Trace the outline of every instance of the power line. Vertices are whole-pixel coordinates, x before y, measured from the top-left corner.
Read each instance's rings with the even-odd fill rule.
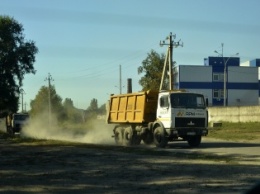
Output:
[[[92,66],[87,68],[75,71],[75,72],[79,72],[81,73],[85,71],[88,71],[93,70],[93,71],[88,73],[84,75],[72,76],[67,78],[63,78],[66,79],[83,78],[83,77],[88,78],[92,78],[99,77],[108,73],[109,72],[116,72],[117,67],[113,66],[113,67],[110,66],[116,64],[114,63],[119,63],[124,64],[127,62],[129,63],[135,59],[137,59],[144,55],[142,51],[138,50],[140,51],[137,51],[132,54],[127,55],[119,58],[110,62],[102,63],[104,64],[94,65]],[[124,69],[129,68],[132,66],[132,63],[128,65],[124,65]],[[102,66],[106,66],[104,68],[100,69],[97,68]],[[149,47],[156,44],[153,43],[152,45],[151,43]],[[94,74],[93,72],[94,71]],[[98,72],[95,72],[96,71]]]

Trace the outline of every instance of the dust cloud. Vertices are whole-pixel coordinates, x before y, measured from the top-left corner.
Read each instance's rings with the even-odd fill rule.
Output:
[[[0,131],[5,132],[6,130],[5,121],[6,120],[2,118],[1,120],[0,118]]]
[[[21,134],[22,137],[26,137],[39,139],[56,140],[75,142],[83,143],[104,144],[115,144],[114,139],[110,136],[112,136],[112,132],[113,126],[106,124],[105,120],[99,119],[89,121],[83,124],[74,124],[58,125],[52,114],[52,119],[50,123],[49,120],[48,113],[44,113],[41,115],[30,119],[27,125],[22,129]]]

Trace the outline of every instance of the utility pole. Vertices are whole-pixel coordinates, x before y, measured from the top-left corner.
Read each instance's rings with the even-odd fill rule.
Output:
[[[122,87],[125,87],[123,86],[122,85],[122,76],[121,65],[119,65],[119,86],[116,86],[118,85],[114,86],[118,88],[119,87],[119,95],[120,94],[122,94]]]
[[[22,108],[21,112],[23,113],[24,111],[23,106],[24,108],[23,97],[24,93],[25,95],[25,91],[22,89],[20,89],[21,99],[21,108]]]
[[[222,47],[221,51],[221,55],[218,51],[215,50],[214,52],[218,54],[222,57],[224,65],[223,76],[223,106],[226,107],[227,103],[227,65],[229,64],[227,64],[229,60],[232,56],[235,56],[233,55],[232,55],[225,60],[225,58],[223,54],[224,43],[221,43],[221,47]],[[234,54],[237,55],[239,55],[239,53]]]
[[[121,65],[119,65],[119,86],[120,94],[122,94],[122,78]]]
[[[27,109],[26,106],[27,108],[27,103],[26,102],[24,103],[25,109],[25,113]]]
[[[163,88],[163,84],[166,78],[165,78],[167,70],[169,71],[169,84],[168,88],[169,90],[173,90],[174,89],[173,86],[174,85],[173,80],[173,71],[172,73],[173,65],[173,50],[174,46],[176,48],[180,46],[183,46],[183,43],[179,43],[182,41],[180,40],[176,42],[172,39],[175,39],[176,37],[176,35],[172,35],[172,33],[170,33],[170,35],[166,37],[166,40],[168,40],[168,43],[165,43],[165,41],[160,41],[160,46],[168,45],[168,47],[165,60],[164,65],[161,82],[160,87],[160,92]],[[168,69],[167,66],[167,61],[168,63]]]
[[[48,81],[48,103],[49,107],[48,112],[49,110],[48,114],[49,118],[49,128],[51,125],[51,81],[55,81],[51,78],[53,77],[49,74],[51,73],[48,73],[48,77],[44,80],[47,81]]]
[[[222,59],[224,57],[223,52],[224,47],[224,43],[221,43],[222,51]]]

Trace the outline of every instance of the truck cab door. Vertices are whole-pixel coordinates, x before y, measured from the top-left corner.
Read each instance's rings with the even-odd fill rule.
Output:
[[[171,109],[169,95],[161,95],[163,96],[159,96],[157,110],[157,120],[159,120],[162,124],[163,122],[164,128],[170,128],[172,120],[171,122]]]

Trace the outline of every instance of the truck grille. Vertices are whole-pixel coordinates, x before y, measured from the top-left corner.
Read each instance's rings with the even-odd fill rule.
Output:
[[[205,118],[175,118],[175,127],[191,127],[189,128],[198,127],[205,127]]]

